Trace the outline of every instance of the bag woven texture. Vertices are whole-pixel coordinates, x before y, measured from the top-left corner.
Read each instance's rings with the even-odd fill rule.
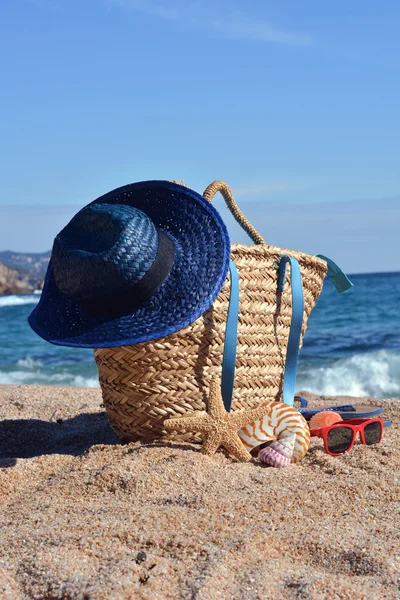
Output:
[[[201,440],[196,433],[169,434],[163,427],[163,420],[199,410],[205,410],[212,376],[221,374],[226,321],[229,302],[230,280],[229,275],[211,308],[189,326],[174,334],[149,342],[111,348],[95,348],[94,353],[98,369],[104,404],[111,425],[121,439],[129,441],[149,441],[159,439],[196,442]],[[239,274],[240,294],[236,365],[232,411],[256,407],[268,401],[282,401],[282,388],[292,311],[291,300],[290,269],[287,274],[284,292],[277,294],[279,260],[282,254],[289,254],[298,260],[302,276],[305,308],[303,320],[301,344],[309,315],[321,291],[327,268],[326,262],[312,255],[267,245],[257,230],[248,222],[234,200],[231,190],[224,181],[215,181],[207,187],[203,195],[210,202],[216,193],[220,192],[233,215],[254,241],[255,245],[235,244],[231,245],[231,255]]]

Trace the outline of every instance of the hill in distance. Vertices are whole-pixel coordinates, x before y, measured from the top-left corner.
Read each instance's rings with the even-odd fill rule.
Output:
[[[43,282],[51,254],[50,251],[42,253],[21,253],[5,250],[7,251],[0,251],[0,294],[29,293],[42,287]]]

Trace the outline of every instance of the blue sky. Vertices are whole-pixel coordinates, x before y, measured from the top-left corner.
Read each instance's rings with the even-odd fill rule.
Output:
[[[388,0],[383,7],[372,1],[337,2],[270,0],[156,0],[11,0],[3,2],[0,26],[0,47],[2,62],[0,156],[0,249],[46,250],[60,227],[83,205],[114,187],[143,179],[181,179],[200,192],[212,179],[223,178],[229,183],[250,220],[255,220],[267,240],[285,247],[332,254],[350,271],[400,270],[400,244],[397,232],[400,222],[400,37],[398,33],[400,2]],[[381,258],[374,257],[373,247],[380,244],[387,256],[384,268],[378,268]],[[245,241],[233,226],[233,241]]]

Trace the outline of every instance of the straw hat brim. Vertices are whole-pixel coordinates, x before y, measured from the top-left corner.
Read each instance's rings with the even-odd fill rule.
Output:
[[[230,253],[230,243],[227,229],[218,212],[203,196],[181,185],[165,181],[151,181],[132,184],[119,188],[99,198],[92,203],[113,203],[126,204],[138,208],[147,214],[158,228],[175,242],[176,253],[172,268],[162,285],[150,299],[129,313],[95,316],[86,308],[60,292],[55,282],[50,261],[40,302],[29,317],[29,324],[36,333],[47,341],[59,345],[96,348],[128,345],[157,339],[174,333],[190,325],[210,307],[221,290],[228,272]]]

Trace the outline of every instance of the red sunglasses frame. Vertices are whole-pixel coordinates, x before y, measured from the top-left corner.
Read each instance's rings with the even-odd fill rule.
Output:
[[[310,430],[311,437],[320,437],[323,439],[325,451],[332,456],[339,456],[347,452],[349,452],[354,445],[358,432],[360,433],[360,437],[362,444],[367,445],[365,439],[364,430],[366,425],[378,422],[380,425],[380,435],[377,443],[380,443],[382,439],[384,426],[384,419],[380,418],[374,418],[370,419],[348,419],[320,428]],[[342,428],[345,427],[352,430],[353,434],[351,442],[346,452],[336,453],[331,452],[328,447],[328,434],[330,430],[337,428]]]

